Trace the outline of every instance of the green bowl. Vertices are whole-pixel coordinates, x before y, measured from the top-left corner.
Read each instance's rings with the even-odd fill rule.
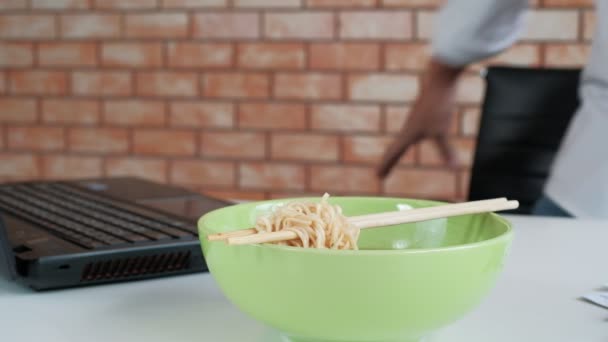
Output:
[[[272,206],[295,199],[286,199],[235,205],[210,212],[201,218],[198,225],[204,255],[211,273],[226,296],[240,309],[254,318],[278,330],[292,341],[419,341],[432,332],[462,317],[479,303],[492,287],[502,267],[512,236],[510,224],[496,214],[479,214],[366,230],[361,231],[358,251],[310,249],[272,245],[229,246],[222,242],[210,242],[205,238],[210,234],[251,227],[257,216],[268,211]],[[397,210],[400,206],[423,207],[438,205],[438,202],[405,199],[361,197],[332,197],[329,202],[341,205],[346,215],[350,216]]]

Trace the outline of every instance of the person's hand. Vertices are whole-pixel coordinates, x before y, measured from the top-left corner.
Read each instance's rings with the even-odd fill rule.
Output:
[[[411,146],[424,139],[431,139],[436,145],[446,164],[454,166],[457,162],[447,138],[454,110],[454,98],[458,77],[463,69],[447,66],[436,61],[431,61],[422,80],[420,94],[415,102],[403,127],[395,140],[387,149],[377,170],[378,177],[385,178],[401,157]]]

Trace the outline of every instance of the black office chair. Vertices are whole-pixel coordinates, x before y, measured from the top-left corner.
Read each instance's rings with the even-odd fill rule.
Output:
[[[570,69],[538,69],[503,67],[489,67],[486,72],[486,90],[482,108],[482,114],[469,191],[469,200],[475,200],[506,196],[520,201],[520,207],[515,213],[530,214],[536,200],[540,198],[555,155],[566,130],[579,104],[578,89],[580,70]]]

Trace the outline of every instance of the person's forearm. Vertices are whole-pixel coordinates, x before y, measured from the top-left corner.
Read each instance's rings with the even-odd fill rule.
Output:
[[[419,95],[413,105],[408,118],[397,137],[385,152],[379,165],[377,173],[380,178],[384,178],[397,163],[400,157],[406,152],[409,147],[423,139],[433,139],[447,165],[452,166],[457,165],[457,159],[450,146],[447,137],[454,111],[453,100],[458,80],[464,69],[462,66],[454,67],[437,60],[431,59],[422,78]]]
[[[458,78],[466,68],[466,65],[460,66],[452,66],[441,61],[436,58],[431,58],[426,68],[422,81],[423,88],[427,83],[450,84],[456,82]]]

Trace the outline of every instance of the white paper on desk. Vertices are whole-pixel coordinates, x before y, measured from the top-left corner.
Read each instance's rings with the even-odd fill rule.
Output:
[[[608,292],[593,292],[595,293],[590,293],[583,296],[584,299],[601,306],[608,309]]]

